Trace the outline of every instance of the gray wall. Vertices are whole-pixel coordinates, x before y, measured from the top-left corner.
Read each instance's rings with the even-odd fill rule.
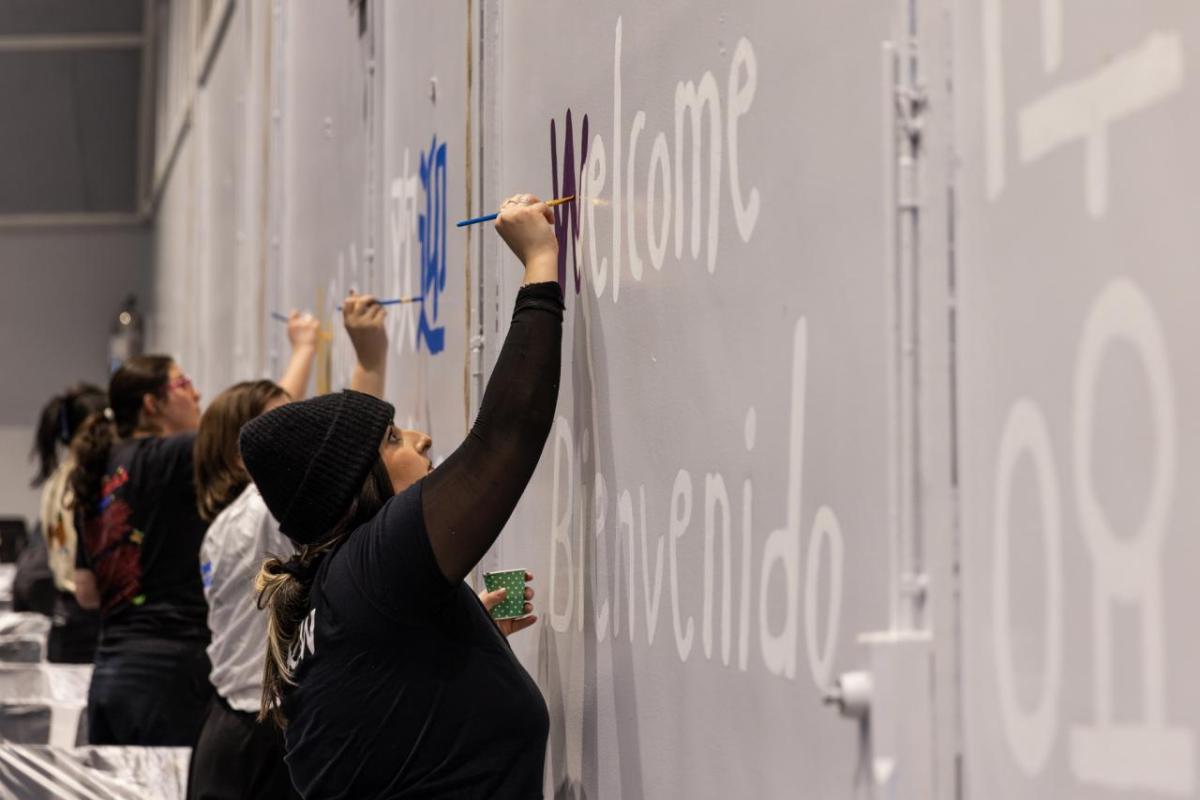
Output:
[[[541,623],[512,644],[545,693],[552,718],[545,787],[552,797],[1077,798],[1196,797],[1200,696],[1190,679],[1200,665],[1187,610],[1200,601],[1195,574],[1199,428],[1185,415],[1200,387],[1187,359],[1197,334],[1193,166],[1198,106],[1190,98],[1200,14],[1192,4],[1109,3],[1086,14],[1056,0],[1014,8],[1000,0],[866,4],[750,2],[428,3],[234,3],[213,67],[194,87],[190,117],[157,205],[154,342],[180,356],[207,396],[240,378],[279,373],[285,341],[269,310],[313,309],[334,334],[319,356],[314,391],[346,384],[353,358],[334,307],[349,288],[425,299],[388,312],[393,349],[387,389],[402,422],[430,430],[441,455],[460,441],[507,326],[520,269],[487,226],[429,237],[430,223],[490,211],[510,192],[565,193],[568,170],[584,199],[579,227],[563,226],[566,323],[559,415],[528,493],[482,568],[525,567],[535,572]],[[869,724],[844,720],[821,701],[843,672],[870,670],[876,685]],[[573,162],[565,164],[568,111]]]
[[[36,513],[36,492],[27,489],[33,465],[26,459],[39,413],[45,401],[74,381],[85,380],[107,387],[108,334],[126,295],[134,291],[144,298],[149,275],[149,230],[142,228],[94,228],[0,231],[0,272],[4,289],[0,294],[0,372],[6,376],[4,392],[0,393],[0,428],[5,441],[0,456],[0,511],[23,514],[32,520]]]
[[[860,792],[858,730],[820,702],[837,673],[866,663],[855,636],[888,627],[887,383],[882,161],[877,46],[890,29],[889,7],[828,6],[818,15],[765,3],[726,15],[719,3],[631,4],[503,5],[496,84],[500,142],[493,196],[526,184],[544,195],[571,193],[546,182],[556,157],[561,181],[568,109],[577,160],[587,144],[584,194],[603,204],[584,203],[578,282],[568,258],[564,367],[557,422],[534,481],[498,549],[496,562],[538,574],[544,623],[536,635],[515,643],[544,689],[555,724],[549,759],[550,783],[567,796],[781,796],[800,785],[817,798]],[[498,322],[504,327],[520,276],[500,253],[484,276],[499,283]],[[691,88],[710,103],[693,112],[680,104]],[[788,79],[814,73],[838,74],[837,82]],[[558,151],[551,152],[550,123],[554,122]]]
[[[1200,38],[1200,14],[1194,4],[1105,4],[1104,13],[1082,14],[1071,4],[1041,4],[1062,18],[998,1],[966,4],[959,18],[961,186],[961,372],[964,712],[968,786],[974,796],[987,796],[993,786],[1008,786],[1012,797],[1199,796],[1200,659],[1191,614],[1197,599],[1200,426],[1190,413],[1200,399],[1200,373],[1195,366],[1198,229],[1194,142],[1199,132],[1196,48]]]

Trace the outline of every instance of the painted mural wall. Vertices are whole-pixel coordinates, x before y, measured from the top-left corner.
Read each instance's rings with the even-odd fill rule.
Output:
[[[534,573],[540,623],[511,642],[544,693],[552,716],[545,791],[558,798],[1195,797],[1200,695],[1188,679],[1200,665],[1187,614],[1197,597],[1194,494],[1200,431],[1185,415],[1200,387],[1188,360],[1196,288],[1189,145],[1199,121],[1188,88],[1200,15],[1187,4],[1115,2],[1089,12],[1060,0],[832,4],[751,2],[580,2],[218,2],[215,49],[193,55],[194,87],[157,194],[154,346],[176,353],[207,397],[242,378],[278,375],[288,343],[271,311],[311,310],[327,328],[310,391],[335,391],[348,384],[353,356],[336,307],[349,289],[414,300],[389,309],[388,391],[401,424],[430,431],[438,458],[461,442],[507,327],[521,271],[489,227],[454,228],[518,191],[583,199],[555,211],[566,312],[558,415],[531,486],[482,569],[525,567]],[[843,674],[870,670],[877,686],[870,722],[844,718],[828,702]],[[175,51],[204,39],[181,27]]]
[[[1190,3],[1106,3],[1097,14],[1070,3],[1013,4],[990,1],[965,5],[959,18],[959,138],[962,155],[959,281],[963,592],[963,677],[965,754],[972,796],[988,796],[999,785],[1016,797],[1195,797],[1200,795],[1200,690],[1193,679],[1200,663],[1190,615],[1197,602],[1197,536],[1200,429],[1190,413],[1200,398],[1200,375],[1194,361],[1197,230],[1191,219],[1199,198],[1188,176],[1197,164],[1191,144],[1198,131],[1196,76],[1200,15]]]
[[[499,186],[533,185],[543,195],[583,195],[578,213],[559,208],[560,276],[567,296],[563,380],[556,423],[534,483],[499,548],[498,562],[530,568],[540,578],[545,625],[518,646],[544,690],[556,723],[550,745],[549,780],[555,792],[569,797],[784,796],[802,787],[814,797],[847,796],[859,783],[859,731],[820,702],[837,672],[861,662],[854,636],[888,626],[885,308],[879,44],[887,35],[891,9],[829,8],[817,18],[772,4],[728,14],[720,4],[679,4],[668,10],[632,4],[503,5],[498,118],[504,145],[497,162]],[[496,312],[506,318],[518,273],[510,266],[495,273],[503,288]],[[543,43],[538,49],[505,46],[514,31]],[[838,74],[837,82],[797,80],[807,73]],[[820,43],[836,35],[844,46],[833,50]]]

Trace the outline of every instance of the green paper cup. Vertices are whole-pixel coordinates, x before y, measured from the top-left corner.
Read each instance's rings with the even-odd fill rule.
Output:
[[[513,569],[502,571],[484,573],[483,577],[487,591],[492,592],[502,588],[507,589],[507,595],[505,600],[491,610],[491,616],[496,620],[517,618],[525,615],[524,609],[525,599],[525,569]]]

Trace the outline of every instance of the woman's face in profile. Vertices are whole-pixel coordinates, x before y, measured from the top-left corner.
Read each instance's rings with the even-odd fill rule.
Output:
[[[164,434],[170,434],[198,430],[201,414],[199,401],[201,396],[188,377],[177,364],[171,363],[168,379],[158,403],[157,414],[157,421]]]
[[[391,424],[380,447],[380,456],[387,470],[394,492],[398,494],[422,478],[432,470],[432,464],[427,454],[432,442],[429,436],[421,432],[403,429]]]

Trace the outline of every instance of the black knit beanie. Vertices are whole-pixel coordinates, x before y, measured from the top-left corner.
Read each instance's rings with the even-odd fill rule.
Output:
[[[283,405],[254,419],[241,428],[239,448],[248,471],[283,533],[299,544],[318,543],[345,514],[379,456],[379,450],[385,434],[394,417],[393,405],[367,394],[349,390]]]

